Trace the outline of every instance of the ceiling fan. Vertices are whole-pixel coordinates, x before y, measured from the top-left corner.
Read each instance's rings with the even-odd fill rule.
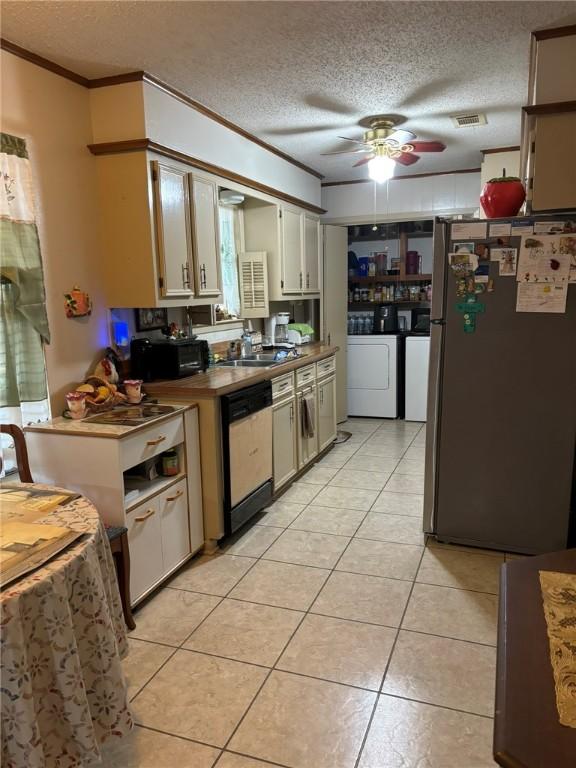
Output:
[[[381,115],[367,118],[359,124],[370,127],[364,132],[363,140],[340,136],[340,139],[358,144],[360,148],[323,153],[323,155],[348,154],[363,154],[367,155],[354,164],[354,168],[368,163],[369,177],[381,183],[393,177],[396,162],[406,166],[416,163],[420,158],[419,152],[443,152],[446,146],[440,141],[414,141],[417,135],[409,131],[395,128],[405,119],[399,116],[391,115]]]

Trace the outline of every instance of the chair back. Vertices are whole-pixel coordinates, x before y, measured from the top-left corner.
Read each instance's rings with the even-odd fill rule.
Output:
[[[11,424],[0,424],[0,433],[10,435],[14,442],[17,466],[21,482],[33,483],[33,480],[29,465],[28,455],[24,433],[17,425]],[[2,467],[2,459],[0,455],[0,471]]]

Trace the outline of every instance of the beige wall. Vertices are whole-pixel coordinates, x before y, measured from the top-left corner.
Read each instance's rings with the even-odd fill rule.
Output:
[[[52,341],[46,348],[47,372],[53,415],[59,415],[65,405],[64,393],[90,371],[99,354],[108,343],[108,327],[107,312],[103,303],[98,264],[99,256],[97,241],[95,160],[85,147],[92,140],[88,90],[2,50],[1,54],[2,76],[1,130],[26,139],[31,162],[36,200],[38,226],[44,266],[48,312]],[[63,294],[71,289],[75,283],[92,295],[94,307],[92,315],[86,318],[70,319],[65,318]]]

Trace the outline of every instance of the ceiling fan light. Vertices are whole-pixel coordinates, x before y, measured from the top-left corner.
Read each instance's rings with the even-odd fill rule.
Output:
[[[394,177],[395,161],[387,156],[376,156],[368,162],[368,167],[369,177],[378,183],[383,183]]]

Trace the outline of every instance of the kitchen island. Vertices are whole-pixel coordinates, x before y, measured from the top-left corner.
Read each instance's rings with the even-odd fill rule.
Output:
[[[205,545],[207,551],[213,551],[225,533],[224,516],[224,471],[221,408],[220,397],[266,381],[272,381],[273,412],[274,495],[286,489],[287,484],[304,471],[319,454],[329,449],[336,434],[335,385],[334,372],[337,347],[318,342],[299,349],[300,357],[282,363],[259,367],[238,367],[216,366],[203,373],[177,380],[152,382],[144,386],[148,393],[163,400],[197,405],[200,419],[200,444]],[[303,434],[301,416],[304,397],[313,398],[316,412],[316,433],[312,439]]]

